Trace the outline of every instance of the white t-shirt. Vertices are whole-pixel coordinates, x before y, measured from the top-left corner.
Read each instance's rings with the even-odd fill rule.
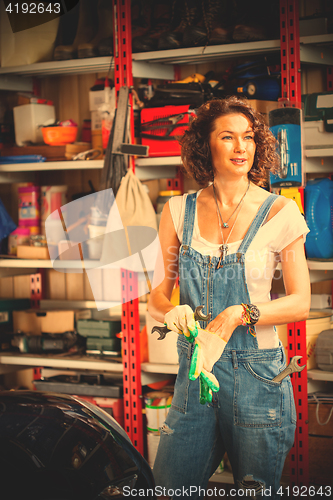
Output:
[[[250,245],[245,255],[245,274],[251,303],[261,303],[270,301],[271,282],[275,272],[276,267],[280,260],[279,254],[283,249],[303,234],[304,239],[309,230],[303,217],[296,203],[292,200],[268,221],[264,221]],[[181,196],[175,196],[168,201],[172,218],[179,241],[182,241],[187,193]],[[219,257],[221,253],[219,244],[212,243],[204,239],[200,234],[196,210],[191,247],[203,255],[210,255]],[[261,326],[257,325],[256,329],[259,348],[264,349],[278,347],[279,341],[275,328],[271,326]],[[242,240],[236,242],[228,243],[228,254],[236,253]],[[202,190],[197,191],[198,198]]]

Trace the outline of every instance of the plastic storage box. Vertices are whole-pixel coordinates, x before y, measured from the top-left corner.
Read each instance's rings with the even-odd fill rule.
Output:
[[[304,126],[304,144],[306,148],[327,147],[333,147],[333,92],[326,92],[324,93],[317,93],[307,94],[302,96],[302,101],[304,104],[305,121]]]
[[[149,157],[166,156],[176,156],[180,155],[180,145],[175,137],[183,135],[189,123],[190,116],[189,105],[183,106],[166,106],[158,108],[145,108],[141,110],[141,133],[142,145],[149,146]]]
[[[333,372],[333,329],[329,329],[321,332],[318,336],[315,349],[315,355],[317,364],[320,369]]]
[[[43,139],[42,130],[40,126],[47,122],[55,122],[55,108],[51,105],[34,103],[18,106],[13,108],[15,133],[15,141],[18,146],[22,146],[29,142],[36,143],[44,143]]]
[[[91,319],[87,320],[77,320],[77,330],[80,335],[86,337],[111,338],[115,338],[116,334],[121,331],[121,321],[101,320],[96,320]]]
[[[113,356],[120,356],[121,352],[121,340],[118,338],[109,338],[91,337],[87,337],[86,346],[86,354]]]
[[[326,178],[309,180],[304,191],[305,216],[310,232],[307,236],[305,244],[306,253],[308,258],[317,258],[328,259],[333,257],[332,208],[333,210],[333,180]]]

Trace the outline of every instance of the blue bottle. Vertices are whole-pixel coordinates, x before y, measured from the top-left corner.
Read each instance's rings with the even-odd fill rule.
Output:
[[[321,179],[309,180],[304,191],[305,216],[310,232],[307,236],[305,246],[307,257],[314,258],[329,259],[333,257],[333,236],[332,225],[333,195],[333,181],[327,178],[319,178]]]

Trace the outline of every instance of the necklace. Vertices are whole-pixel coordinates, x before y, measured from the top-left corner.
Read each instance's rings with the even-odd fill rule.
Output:
[[[218,205],[215,188],[214,182],[213,185],[213,191],[215,200],[218,210],[220,219],[221,219],[222,224],[223,228],[227,228],[229,227],[228,223],[233,216],[236,212],[242,203],[246,195],[249,188],[250,183],[249,181],[247,189],[244,194],[243,196],[230,216],[227,221],[224,222]]]
[[[214,196],[216,204],[217,209],[217,213],[220,230],[222,239],[222,244],[220,248],[221,252],[221,256],[217,266],[218,270],[221,266],[221,262],[224,261],[228,251],[228,242],[237,220],[244,200],[247,193],[250,185],[250,180],[248,186],[243,196],[237,206],[232,215],[233,215],[239,207],[239,210],[225,242],[222,229],[222,224],[224,228],[225,227],[217,201],[216,194],[215,195],[214,183],[213,186]],[[228,220],[230,220],[230,216]]]

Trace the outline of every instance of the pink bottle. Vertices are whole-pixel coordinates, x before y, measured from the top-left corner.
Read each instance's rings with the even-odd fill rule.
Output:
[[[37,186],[30,186],[26,187],[22,187],[18,188],[19,200],[19,226],[40,226],[40,188]]]

